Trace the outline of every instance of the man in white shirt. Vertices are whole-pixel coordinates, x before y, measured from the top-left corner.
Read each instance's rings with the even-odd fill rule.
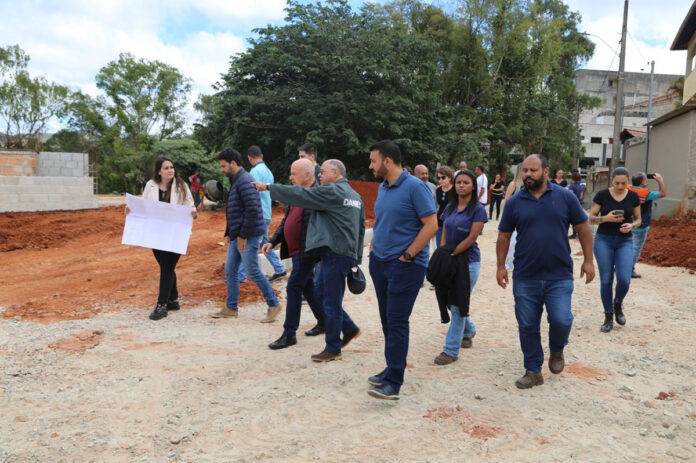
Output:
[[[475,174],[477,177],[477,190],[478,198],[479,202],[483,205],[488,205],[488,181],[486,176],[484,172],[484,167],[478,164],[475,169]]]

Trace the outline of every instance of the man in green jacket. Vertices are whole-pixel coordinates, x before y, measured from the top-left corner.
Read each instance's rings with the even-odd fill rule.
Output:
[[[315,253],[320,256],[322,266],[321,277],[323,289],[322,302],[325,313],[325,335],[326,347],[322,352],[311,357],[314,362],[325,362],[342,359],[341,350],[353,339],[361,334],[360,330],[343,309],[342,304],[346,283],[346,278],[351,268],[361,262],[365,227],[365,213],[362,199],[350,186],[347,179],[345,166],[340,160],[330,159],[323,163],[319,172],[321,185],[313,188],[273,184],[254,183],[259,191],[269,190],[272,199],[288,205],[312,210],[307,231],[306,251]]]

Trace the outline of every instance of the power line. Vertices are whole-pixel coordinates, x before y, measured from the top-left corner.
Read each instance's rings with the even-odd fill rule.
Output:
[[[641,52],[636,42],[630,33],[630,32],[627,31],[627,33],[632,42],[633,42],[634,46],[638,52],[641,57],[641,59],[644,61],[642,62],[647,62],[647,61]]]

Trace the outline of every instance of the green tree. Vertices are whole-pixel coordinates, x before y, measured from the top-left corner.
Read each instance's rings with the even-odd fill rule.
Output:
[[[17,45],[0,49],[0,109],[0,118],[3,122],[4,146],[8,148],[19,148],[40,149],[39,134],[44,131],[45,127],[52,118],[64,116],[69,91],[66,87],[52,83],[42,76],[32,78],[26,69],[29,58]]]
[[[137,59],[129,53],[121,53],[117,59],[102,67],[96,77],[97,87],[105,91],[106,97],[102,102],[111,118],[113,118],[132,145],[137,147],[143,137],[154,136],[160,140],[176,135],[181,131],[185,123],[184,110],[191,87],[190,81],[177,69],[162,62]]]
[[[304,5],[290,1],[286,10],[286,25],[256,29],[258,38],[251,40],[248,51],[232,58],[229,71],[224,75],[215,95],[202,98],[197,106],[202,116],[194,131],[196,138],[209,149],[215,150],[229,144],[243,150],[251,144],[259,144],[278,178],[283,178],[291,159],[296,157],[296,148],[307,140],[318,144],[321,158],[338,157],[346,163],[353,176],[370,178],[366,155],[369,144],[388,137],[401,145],[407,165],[431,159],[450,130],[448,108],[442,104],[442,89],[433,41],[426,35],[412,32],[407,23],[376,6],[369,5],[356,12],[343,0],[336,0],[321,4]]]

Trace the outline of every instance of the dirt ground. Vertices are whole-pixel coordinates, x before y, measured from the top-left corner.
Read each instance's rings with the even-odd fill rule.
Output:
[[[598,277],[588,286],[576,278],[573,305],[575,319],[563,373],[554,376],[544,367],[545,385],[524,391],[514,388],[513,381],[523,373],[511,289],[501,290],[495,283],[495,220],[487,225],[480,239],[482,271],[472,297],[472,319],[478,327],[473,349],[461,350],[458,362],[444,367],[433,365],[433,359],[442,349],[447,326],[440,323],[434,292],[423,286],[412,315],[409,358],[401,400],[389,403],[368,397],[366,378],[384,368],[384,346],[374,291],[364,262],[369,288],[361,295],[346,294],[345,308],[364,333],[344,349],[342,361],[314,365],[308,357],[324,348],[323,339],[302,336],[315,320],[304,305],[297,346],[274,352],[266,347],[282,333],[282,316],[273,324],[260,324],[266,307],[251,296],[236,319],[214,320],[206,315],[218,308],[226,293],[222,277],[224,214],[207,212],[196,221],[188,254],[179,266],[183,309],[155,323],[146,318],[154,299],[157,270],[151,251],[121,245],[122,206],[95,211],[0,215],[0,247],[13,250],[0,252],[0,360],[0,462],[89,461],[178,461],[197,462],[232,461],[402,461],[631,462],[696,461],[696,324],[696,277],[686,268],[637,264],[643,278],[633,281],[624,306],[629,323],[606,334],[598,332],[602,319]],[[576,239],[571,242],[577,277],[581,259]],[[33,231],[25,246],[17,233],[19,228]],[[283,305],[285,280],[275,284]],[[542,323],[542,342],[547,350],[546,321]],[[657,225],[650,233],[648,243],[660,236]]]

